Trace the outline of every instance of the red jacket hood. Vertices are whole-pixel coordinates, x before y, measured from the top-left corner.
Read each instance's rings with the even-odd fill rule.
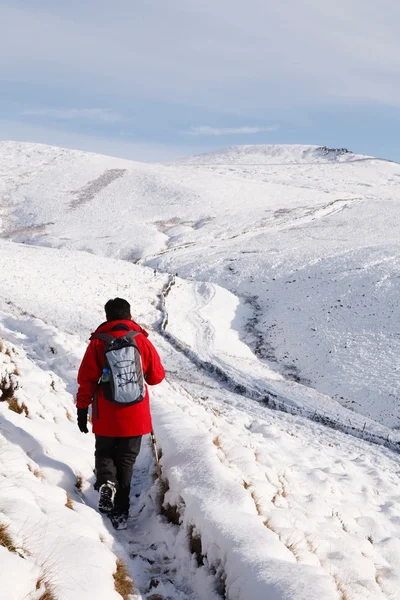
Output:
[[[112,333],[113,328],[120,325],[126,325],[130,330],[139,331],[147,338],[149,334],[139,325],[135,322],[131,320],[115,320],[113,321],[107,321],[103,323],[98,327],[94,333]],[[117,331],[122,331],[119,329],[114,329]]]

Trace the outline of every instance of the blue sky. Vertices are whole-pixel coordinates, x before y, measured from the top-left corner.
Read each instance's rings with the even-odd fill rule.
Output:
[[[329,3],[317,0],[109,0],[0,0],[0,138],[47,143],[149,161],[166,160],[237,144],[286,143],[324,144],[400,161],[400,4],[391,0],[339,0]]]

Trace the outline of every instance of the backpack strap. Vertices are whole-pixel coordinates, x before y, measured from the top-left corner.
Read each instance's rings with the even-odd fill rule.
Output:
[[[141,333],[140,331],[130,330],[128,333],[121,337],[123,337],[129,339],[134,338]]]
[[[113,343],[115,339],[119,339],[116,337],[106,333],[95,333],[91,335],[90,340],[97,339],[98,339],[105,342],[106,343]]]
[[[89,340],[98,339],[108,344],[109,343],[114,343],[114,341],[120,339],[124,338],[129,339],[133,338],[142,333],[139,331],[129,330],[127,333],[120,337],[116,337],[112,335],[105,333],[93,333]]]

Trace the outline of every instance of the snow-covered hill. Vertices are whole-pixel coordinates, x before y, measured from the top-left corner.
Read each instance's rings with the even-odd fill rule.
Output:
[[[4,242],[0,242],[0,268],[3,284],[0,291],[0,376],[6,380],[0,400],[0,560],[1,586],[7,600],[92,600],[116,600],[122,595],[120,559],[125,562],[136,589],[123,597],[130,600],[338,600],[348,597],[354,599],[394,600],[398,597],[400,564],[398,476],[400,472],[399,453],[311,421],[269,408],[249,397],[245,386],[261,384],[267,370],[240,339],[231,322],[246,320],[234,295],[212,284],[191,284],[140,266],[78,252]],[[167,367],[167,381],[152,390],[153,421],[162,455],[162,479],[156,479],[149,443],[145,443],[134,472],[131,515],[127,532],[114,533],[96,511],[96,495],[93,491],[93,438],[80,434],[75,423],[73,397],[77,368],[91,330],[102,320],[103,301],[114,294],[130,298],[137,319],[148,329]],[[270,372],[268,377],[289,401],[318,404],[329,399],[283,380]],[[239,385],[232,387],[233,371]],[[376,434],[389,434],[378,428]]]
[[[0,143],[1,168],[1,229],[3,238],[31,244],[79,250],[140,263],[180,275],[183,279],[217,283],[236,295],[249,318],[239,334],[263,362],[285,377],[313,387],[345,406],[392,428],[400,426],[400,381],[395,375],[399,367],[399,233],[400,165],[310,146],[270,146],[234,148],[206,157],[198,157],[172,165],[149,165],[80,152],[30,144]]]
[[[167,165],[151,165],[45,146],[10,143],[0,143],[0,475],[0,560],[1,592],[9,600],[126,600],[398,600],[400,583],[399,410],[400,302],[399,213],[400,165],[316,147],[243,147]],[[119,294],[131,302],[135,318],[149,330],[167,368],[167,380],[151,392],[154,426],[162,452],[161,478],[157,478],[149,444],[144,444],[134,475],[130,523],[126,533],[114,533],[95,510],[96,495],[93,491],[93,439],[80,434],[75,423],[76,371],[90,333],[103,318],[104,301]],[[136,589],[123,592],[124,573],[120,559],[124,560]]]
[[[176,164],[207,165],[258,165],[262,166],[271,165],[283,165],[296,164],[323,163],[332,161],[347,162],[358,160],[364,160],[369,157],[355,154],[344,148],[338,149],[334,149],[323,146],[299,145],[242,145],[232,147],[214,152],[190,157],[177,161]]]

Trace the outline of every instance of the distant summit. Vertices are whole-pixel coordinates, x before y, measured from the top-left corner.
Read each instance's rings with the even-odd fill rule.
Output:
[[[359,159],[364,157],[355,154],[345,148],[336,149],[325,146],[299,145],[241,145],[219,150],[214,152],[186,158],[179,161],[179,164],[206,165],[255,165],[313,163],[334,162],[347,162]]]

